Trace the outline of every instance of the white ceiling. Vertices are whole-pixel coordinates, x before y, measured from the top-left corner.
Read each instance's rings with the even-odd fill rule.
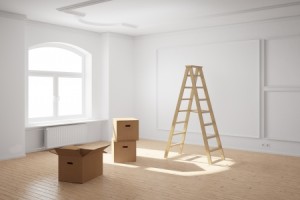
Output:
[[[182,30],[240,23],[278,18],[295,17],[300,16],[300,0],[112,0],[100,3],[99,0],[0,0],[0,10],[10,12],[26,15],[29,20],[44,22],[83,29],[98,32],[113,32],[131,35],[140,35]],[[59,11],[56,9],[76,4],[83,2],[87,2],[98,3],[87,6],[82,6],[79,8],[66,10],[66,11],[79,12],[86,15],[81,17],[65,12]]]

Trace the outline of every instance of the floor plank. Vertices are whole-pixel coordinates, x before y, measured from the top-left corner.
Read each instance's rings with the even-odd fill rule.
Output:
[[[142,140],[137,142],[137,162],[129,163],[113,163],[110,148],[106,149],[108,153],[104,154],[104,175],[83,184],[75,184],[58,181],[58,169],[57,156],[47,151],[28,154],[25,158],[16,159],[4,161],[0,161],[0,200],[12,199],[33,200],[44,200],[69,199],[76,200],[87,199],[91,200],[96,199],[164,200],[185,199],[197,200],[206,199],[255,200],[281,200],[300,200],[300,157],[283,156],[249,152],[225,149],[226,160],[217,162],[213,165],[208,165],[203,148],[196,145],[185,145],[184,154],[179,155],[174,152],[170,152],[170,159],[163,159],[165,142]],[[92,146],[105,143],[105,142],[89,144]]]

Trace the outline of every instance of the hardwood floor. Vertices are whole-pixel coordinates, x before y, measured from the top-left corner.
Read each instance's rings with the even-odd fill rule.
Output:
[[[195,145],[185,145],[184,154],[180,155],[170,152],[170,159],[163,159],[165,142],[148,141],[144,140],[137,142],[137,162],[120,164],[113,163],[109,148],[107,149],[108,153],[104,155],[104,175],[83,184],[75,184],[63,182],[58,182],[57,156],[47,151],[28,154],[25,158],[4,161],[0,161],[0,200],[18,199],[39,200],[68,199],[72,200],[115,199],[141,200],[145,199],[158,200],[184,200],[220,199],[241,200],[300,200],[300,158],[248,152],[225,149],[226,160],[218,162],[211,166],[207,162],[203,148]]]

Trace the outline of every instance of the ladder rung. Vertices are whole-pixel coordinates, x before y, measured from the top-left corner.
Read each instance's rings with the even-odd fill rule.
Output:
[[[180,100],[191,100],[191,98],[183,98]]]
[[[190,89],[194,87],[190,86],[186,86],[185,88],[186,88]],[[200,86],[197,86],[198,87],[195,87],[199,89],[204,87]]]
[[[208,134],[207,139],[215,138],[217,136],[215,135],[209,135]]]
[[[192,110],[180,110],[177,112],[187,112]]]
[[[181,145],[184,143],[173,143],[175,144],[171,144],[170,147]]]
[[[199,99],[199,101],[207,101],[207,99],[206,98],[203,98]]]
[[[178,133],[173,133],[173,137],[175,135],[179,135],[187,133],[185,132],[176,132]]]
[[[177,124],[186,123],[186,121],[176,121],[178,122],[174,122]]]
[[[202,113],[209,113],[209,110],[202,110]],[[189,112],[198,113],[198,111],[196,110],[189,110],[191,111]]]
[[[216,148],[209,149],[210,152],[212,152],[222,149],[220,147],[216,147]]]
[[[202,76],[200,74],[196,75],[196,74],[193,76]],[[191,76],[189,73],[187,76]]]
[[[208,126],[213,125],[213,122],[209,122],[211,123],[204,123],[204,126]]]
[[[202,113],[210,113],[210,111],[208,110],[202,110]]]

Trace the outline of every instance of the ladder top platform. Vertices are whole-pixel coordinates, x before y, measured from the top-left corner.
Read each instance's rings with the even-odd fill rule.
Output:
[[[186,68],[202,68],[202,66],[190,65],[186,65]]]

